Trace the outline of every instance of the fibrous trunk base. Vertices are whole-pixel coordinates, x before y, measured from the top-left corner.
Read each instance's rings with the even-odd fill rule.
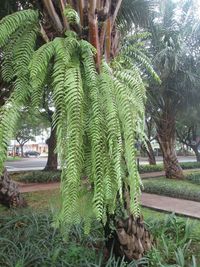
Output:
[[[130,217],[124,220],[119,220],[116,225],[116,230],[115,234],[112,238],[113,251],[116,256],[120,257],[124,257],[126,261],[130,261],[134,259],[138,260],[142,258],[145,254],[147,252],[152,248],[154,241],[152,236],[149,232],[145,227],[142,217],[136,218],[135,219],[132,215]],[[109,244],[111,245],[111,243],[109,240]]]
[[[24,207],[28,204],[26,202],[20,193],[17,184],[13,181],[11,180],[6,169],[4,169],[3,173],[0,178],[0,203],[8,207]]]

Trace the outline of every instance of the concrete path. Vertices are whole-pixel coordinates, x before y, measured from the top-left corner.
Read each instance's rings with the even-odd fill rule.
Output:
[[[180,199],[173,198],[154,194],[142,193],[142,206],[162,211],[173,212],[177,214],[183,215],[191,217],[200,219],[200,202],[193,201]]]
[[[57,189],[60,187],[60,183],[56,182],[55,183],[51,183],[37,184],[39,183],[26,184],[18,183],[20,192],[23,193],[33,192],[40,191],[44,191],[48,190]]]

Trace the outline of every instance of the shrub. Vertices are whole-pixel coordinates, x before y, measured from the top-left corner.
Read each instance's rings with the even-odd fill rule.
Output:
[[[195,172],[188,174],[186,177],[186,179],[195,184],[200,184],[200,172]]]
[[[140,165],[139,168],[139,172],[142,173],[154,172],[163,171],[164,169],[164,167],[162,163],[158,163],[160,164],[152,165]],[[184,169],[191,169],[200,168],[200,162],[181,162],[180,164],[183,170]]]
[[[141,173],[145,173],[156,172],[163,171],[163,164],[157,164],[155,165],[140,165],[139,168],[139,172]]]
[[[183,170],[184,169],[191,169],[200,168],[200,162],[181,162],[180,164]]]
[[[56,182],[60,181],[60,177],[61,173],[60,171],[33,171],[29,172],[25,172],[27,173],[21,175],[18,179],[20,182],[29,183],[43,183],[52,182]]]
[[[191,223],[189,220],[185,221],[184,219],[176,217],[173,213],[172,215],[166,216],[164,220],[151,219],[148,221],[148,225],[152,234],[156,238],[157,242],[157,246],[152,249],[148,254],[149,260],[149,267],[162,266],[178,266],[183,267],[188,266],[195,267],[198,265],[195,265],[196,259],[194,255],[192,255],[194,252],[194,248],[199,245],[200,239],[194,237],[197,235],[196,230],[199,225],[195,225],[195,223]]]
[[[143,181],[144,187],[143,191],[149,193],[168,196],[178,198],[192,200],[196,201],[200,201],[200,187],[189,182],[190,181],[185,180],[181,181],[177,180],[173,180],[164,178],[155,178],[153,179],[147,179]]]

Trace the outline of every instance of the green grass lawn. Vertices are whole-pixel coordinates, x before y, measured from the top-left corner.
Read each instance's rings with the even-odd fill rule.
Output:
[[[15,157],[8,156],[6,160],[7,161],[11,161],[22,160],[23,158],[17,156]]]
[[[188,180],[179,180],[167,179],[163,177],[159,178],[152,178],[143,180],[144,189],[143,190],[144,192],[157,194],[162,195],[179,198],[197,201],[200,201],[200,185],[196,184],[194,184]]]

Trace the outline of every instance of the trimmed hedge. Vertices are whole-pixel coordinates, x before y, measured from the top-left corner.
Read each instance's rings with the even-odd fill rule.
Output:
[[[163,171],[164,169],[164,167],[162,163],[158,163],[160,164],[152,165],[140,165],[139,168],[139,172],[142,173],[156,172]],[[180,164],[183,170],[188,169],[193,169],[200,168],[200,162],[181,162]]]
[[[164,168],[162,163],[158,163],[160,164],[152,165],[147,164],[149,165],[140,165],[139,168],[139,173],[145,173],[158,172],[163,171]]]
[[[186,177],[186,179],[190,181],[191,183],[198,184],[200,185],[200,172],[195,172],[188,174]]]
[[[60,181],[61,171],[32,171],[21,175],[18,179],[18,181],[25,183],[43,183],[54,182],[58,182]]]
[[[180,164],[183,170],[184,169],[191,169],[200,168],[200,162],[181,162]]]
[[[184,199],[197,201],[200,202],[200,186],[193,184],[189,181],[185,180],[174,180],[163,178],[155,178],[151,179],[147,179],[143,181],[144,189],[142,189],[144,192],[149,193],[167,196],[171,197]]]

